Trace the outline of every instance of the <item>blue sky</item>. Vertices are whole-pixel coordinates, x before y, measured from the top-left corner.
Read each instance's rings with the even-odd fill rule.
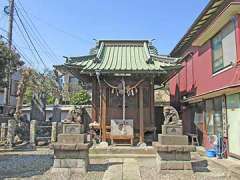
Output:
[[[23,6],[45,40],[57,56],[54,60],[48,55],[47,50],[38,48],[39,53],[49,68],[52,68],[52,65],[57,63],[61,64],[65,61],[61,56],[73,56],[86,55],[91,47],[95,45],[94,39],[156,39],[154,44],[158,49],[161,54],[169,54],[174,47],[206,5],[209,0],[173,0],[169,1],[157,0],[67,0],[21,0]],[[35,67],[39,69],[43,68],[40,62],[35,59],[15,25],[14,30],[14,42],[28,58],[33,62]],[[7,30],[7,17],[3,12],[4,5],[7,5],[7,0],[0,2],[1,11],[0,16],[0,27]],[[20,12],[22,10],[18,0],[15,0]],[[0,30],[1,34],[5,34]]]

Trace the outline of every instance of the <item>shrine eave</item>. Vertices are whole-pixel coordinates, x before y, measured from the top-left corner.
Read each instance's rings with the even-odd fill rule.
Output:
[[[91,53],[90,55],[75,57],[68,57],[66,63],[59,66],[55,66],[56,69],[66,70],[71,72],[73,70],[79,74],[92,74],[98,71],[102,74],[114,74],[118,73],[133,74],[153,74],[158,75],[167,74],[173,71],[178,71],[182,66],[178,64],[179,58],[175,58],[167,56],[158,55],[156,48],[148,41],[126,40],[102,40],[97,43],[95,48],[91,49]]]

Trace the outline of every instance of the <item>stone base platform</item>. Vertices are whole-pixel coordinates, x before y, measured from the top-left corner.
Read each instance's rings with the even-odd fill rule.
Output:
[[[196,151],[196,147],[191,145],[162,145],[162,144],[158,142],[154,142],[153,145],[155,148],[157,152],[157,158],[156,156],[157,165],[159,168],[159,170],[192,170],[193,168],[193,162],[191,159],[191,152],[192,152]]]
[[[68,172],[73,171],[81,174],[86,174],[89,162],[89,151],[90,145],[89,143],[85,143],[85,135],[83,134],[78,134],[72,133],[74,134],[59,134],[58,137],[58,141],[57,143],[53,143],[50,147],[54,150],[54,162],[53,167],[50,172],[61,172]],[[70,130],[66,128],[66,131]],[[78,127],[75,129],[79,129]]]
[[[98,159],[117,158],[146,158],[155,159],[156,157],[156,151],[152,146],[142,147],[137,147],[119,146],[112,146],[104,147],[94,146],[89,149],[89,157],[92,159]]]
[[[182,125],[173,125],[169,124],[171,125],[162,125],[162,134],[165,135],[182,135],[183,133],[183,129]]]
[[[159,134],[158,137],[158,142],[163,145],[188,145],[188,136],[182,135],[165,135]]]
[[[54,161],[53,168],[76,168],[81,169],[81,172],[86,173],[87,171],[87,167],[89,163],[88,150],[90,145],[88,144],[84,144],[80,143],[76,144],[70,144],[56,143],[51,145],[54,150]]]
[[[207,161],[202,159],[197,159],[199,160],[182,161],[165,161],[159,160],[157,164],[158,170],[158,171],[162,171],[177,170],[188,170],[195,171],[197,169],[205,169],[205,171],[208,165],[208,163]]]
[[[190,145],[163,145],[158,142],[153,142],[153,146],[156,150],[158,152],[170,152],[168,153],[173,152],[173,153],[180,152],[188,152],[186,153],[195,152],[196,150],[196,146]]]

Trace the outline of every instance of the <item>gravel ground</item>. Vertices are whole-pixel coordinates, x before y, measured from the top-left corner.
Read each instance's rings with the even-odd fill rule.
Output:
[[[51,155],[44,155],[30,154],[12,155],[6,154],[8,155],[0,155],[0,179],[8,178],[21,177],[28,177],[36,175],[41,175],[48,170],[52,166],[53,162],[53,156]]]
[[[78,175],[80,174],[63,175],[60,179],[58,174],[49,174],[49,171],[53,163],[53,156],[52,152],[45,152],[36,152],[12,153],[0,153],[0,180],[11,179],[23,179],[30,180],[34,179],[38,180],[69,179],[100,180],[103,178],[104,173],[107,169],[110,164],[105,160],[90,160],[91,165],[89,166],[88,173],[84,178]],[[227,173],[220,167],[215,164],[209,162],[208,170],[204,169],[199,169],[195,171],[197,172],[183,171],[178,172],[176,171],[168,172],[157,174],[154,166],[149,166],[149,162],[147,160],[144,165],[141,161],[140,169],[140,173],[143,180],[183,180],[187,179],[192,180],[223,180],[227,179],[226,176]],[[70,177],[72,178],[65,178]]]
[[[225,171],[220,167],[210,162],[208,162],[208,168],[199,169],[195,169],[195,171],[194,172],[190,171],[163,171],[159,174],[155,173],[157,172],[155,168],[151,167],[150,168],[148,167],[141,166],[140,169],[142,180],[150,180],[148,179],[155,180],[227,180],[227,172]]]

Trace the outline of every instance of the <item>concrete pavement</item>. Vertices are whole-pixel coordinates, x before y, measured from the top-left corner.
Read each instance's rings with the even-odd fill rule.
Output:
[[[109,159],[109,166],[105,173],[104,172],[103,180],[141,180],[141,178],[139,164],[136,160],[137,159],[129,158],[114,159],[113,157],[113,159]]]

